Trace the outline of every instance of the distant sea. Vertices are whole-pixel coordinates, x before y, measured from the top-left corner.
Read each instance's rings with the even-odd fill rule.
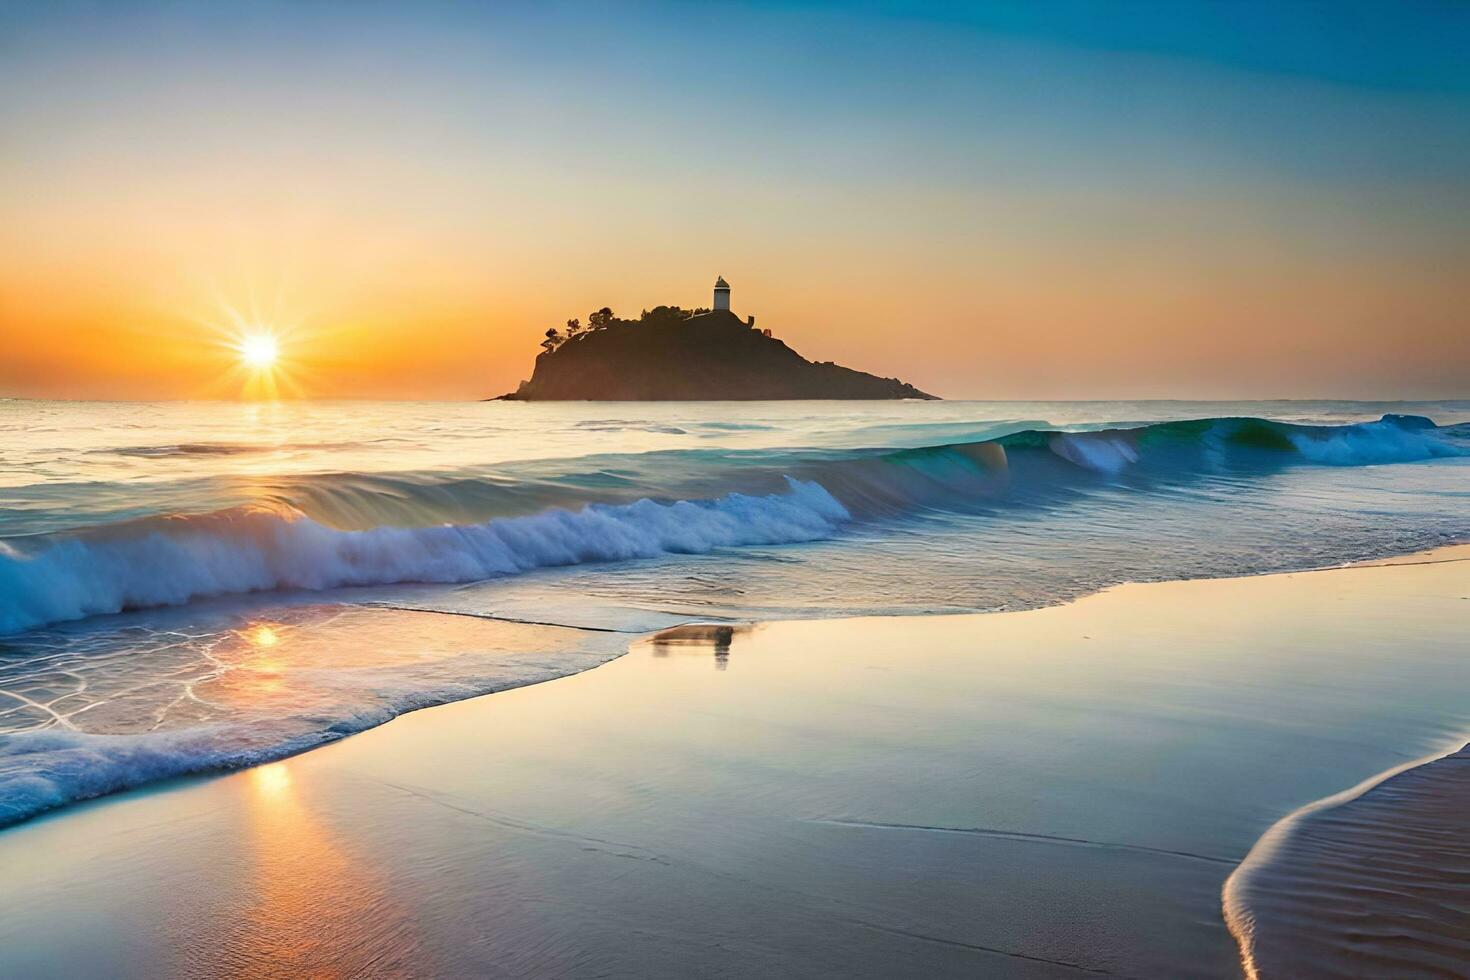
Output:
[[[1343,564],[1470,539],[1470,402],[1117,402],[453,403],[95,403],[0,400],[0,823],[163,776],[272,759],[381,722],[404,710],[579,670],[619,653],[631,635],[679,622],[1004,610],[1059,603],[1119,582],[1235,575]],[[435,630],[445,614],[541,624],[531,657],[461,630]],[[272,658],[288,645],[330,656]]]

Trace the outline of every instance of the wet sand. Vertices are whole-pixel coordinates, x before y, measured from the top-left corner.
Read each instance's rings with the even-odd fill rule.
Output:
[[[782,623],[688,630],[638,643],[628,656],[572,677],[407,715],[374,730],[282,762],[218,778],[185,780],[82,805],[0,832],[0,976],[320,975],[791,976],[1237,976],[1240,953],[1221,915],[1221,886],[1262,835],[1289,813],[1414,759],[1460,746],[1470,725],[1470,666],[1463,654],[1470,603],[1470,563],[1440,555],[1430,562],[1231,580],[1125,586],[1060,608],[1000,615]],[[1259,925],[1288,905],[1271,887],[1252,896]]]
[[[1272,829],[1227,883],[1225,904],[1229,925],[1239,941],[1247,974],[1253,977],[1458,977],[1470,974],[1470,836],[1466,832],[1466,815],[1470,810],[1470,745],[1459,751],[1408,767],[1299,812]]]

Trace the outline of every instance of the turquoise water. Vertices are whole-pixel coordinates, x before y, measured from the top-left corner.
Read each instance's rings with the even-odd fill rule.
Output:
[[[706,404],[84,403],[2,401],[0,414],[0,820],[174,773],[260,761],[373,724],[407,708],[497,689],[502,650],[433,649],[407,665],[392,629],[366,634],[367,662],[291,660],[281,671],[312,671],[310,710],[285,698],[267,705],[209,701],[198,682],[257,668],[260,636],[330,636],[342,608],[388,605],[634,633],[680,621],[1015,609],[1057,603],[1120,581],[1228,575],[1320,566],[1417,550],[1470,537],[1470,403],[710,403]],[[539,677],[559,676],[609,655],[601,648],[541,663]]]

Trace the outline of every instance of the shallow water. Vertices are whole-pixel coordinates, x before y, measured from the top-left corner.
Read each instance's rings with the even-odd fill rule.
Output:
[[[1221,883],[1281,814],[1448,743],[1470,726],[1469,563],[1459,562],[1122,588],[1072,605],[1010,615],[709,626],[639,643],[630,655],[574,677],[408,716],[350,740],[249,772],[101,801],[0,833],[0,974],[24,976],[372,973],[427,975],[728,976],[1238,976],[1239,958],[1220,914]]]
[[[1470,931],[1465,928],[1470,877],[1470,844],[1464,832],[1464,817],[1470,797],[1470,746],[1411,766],[1350,792],[1312,804],[1272,828],[1232,876],[1225,889],[1225,911],[1249,977],[1463,976],[1470,971]]]
[[[434,671],[388,644],[374,668],[381,696],[329,654],[315,665],[309,712],[292,699],[180,701],[180,685],[210,646],[284,619],[325,637],[345,605],[366,604],[636,632],[694,619],[733,620],[1017,609],[1058,603],[1117,582],[1227,575],[1318,566],[1412,551],[1470,537],[1470,403],[1035,403],[385,404],[381,403],[129,404],[0,401],[0,634],[0,811],[14,819],[103,787],[279,754],[409,708],[515,683],[471,654],[420,644]],[[130,739],[128,752],[93,751],[96,738]],[[65,745],[85,735],[92,755],[69,756]],[[175,749],[189,725],[212,734]],[[106,733],[77,725],[88,717],[112,720]],[[78,781],[85,759],[107,771]],[[547,677],[585,665],[577,653]],[[226,679],[249,661],[228,661],[218,668]]]

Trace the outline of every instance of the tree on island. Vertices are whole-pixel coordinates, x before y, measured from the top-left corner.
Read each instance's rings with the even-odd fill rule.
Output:
[[[644,309],[636,320],[618,318],[610,307],[604,307],[589,314],[585,324],[578,318],[571,318],[565,321],[564,330],[553,328],[546,331],[540,346],[547,352],[553,351],[569,341],[614,327],[667,324],[685,321],[712,312],[709,308],[688,309],[670,305],[661,305],[651,309]]]
[[[650,310],[646,309],[642,311],[639,322],[650,323],[655,323],[667,321],[680,321],[687,320],[693,316],[709,312],[708,310],[700,309],[691,310],[669,305],[661,305]]]
[[[571,318],[565,321],[564,331],[553,328],[545,331],[545,338],[540,345],[547,354],[559,349],[572,341],[586,339],[601,331],[643,327],[656,330],[680,325],[695,318],[710,314],[713,310],[705,307],[685,308],[674,305],[660,305],[650,309],[643,309],[636,319],[619,318],[610,307],[605,306],[588,314],[585,324],[579,318]]]
[[[533,376],[505,398],[528,401],[550,400],[855,399],[933,398],[906,383],[845,368],[830,361],[810,362],[767,331],[759,331],[727,310],[688,309],[673,305],[659,305],[622,319],[606,306],[581,319],[574,318],[545,331]]]

